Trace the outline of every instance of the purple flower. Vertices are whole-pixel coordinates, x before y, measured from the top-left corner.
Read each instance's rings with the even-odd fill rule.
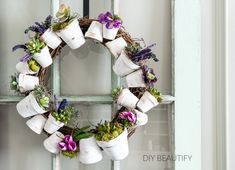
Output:
[[[131,123],[135,123],[136,121],[136,116],[131,112],[122,112],[119,114],[119,118],[122,119],[130,121]]]
[[[150,87],[152,87],[155,85],[153,84],[157,82],[157,79],[154,72],[152,68],[150,68],[146,65],[143,65],[142,68],[144,82]]]
[[[20,61],[22,62],[26,62],[32,58],[32,55],[28,53],[27,54],[22,57],[21,57]]]
[[[58,147],[59,149],[63,151],[67,150],[67,147],[65,142],[59,142]]]
[[[101,13],[98,17],[98,19],[101,24],[105,24],[106,28],[109,29],[116,28],[120,28],[122,24],[122,21],[120,17],[119,19],[119,17],[115,15],[114,16],[109,12],[105,12],[107,13]]]
[[[59,106],[58,111],[60,110],[64,110],[65,108],[68,104],[67,100],[65,99],[63,99]]]
[[[70,135],[66,135],[63,140],[64,141],[59,142],[58,144],[58,148],[63,151],[75,151],[77,150],[77,146],[75,141],[74,143],[72,136]]]

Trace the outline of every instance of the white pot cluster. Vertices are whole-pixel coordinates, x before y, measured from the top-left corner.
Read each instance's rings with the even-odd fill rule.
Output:
[[[103,42],[103,38],[107,39],[108,40],[114,40],[116,36],[119,29],[120,28],[117,28],[107,29],[105,25],[100,23],[101,22],[96,21],[92,21],[92,22],[87,31],[85,34],[86,39],[87,38],[90,38],[96,40],[100,42]],[[123,42],[121,43],[125,43],[127,42]]]

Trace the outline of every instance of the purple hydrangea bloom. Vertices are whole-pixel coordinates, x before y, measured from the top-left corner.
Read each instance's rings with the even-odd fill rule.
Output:
[[[136,116],[131,112],[122,112],[119,114],[119,118],[124,120],[128,120],[129,122],[134,123],[136,122]]]

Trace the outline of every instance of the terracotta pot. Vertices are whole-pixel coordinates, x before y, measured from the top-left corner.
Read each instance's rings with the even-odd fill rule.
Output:
[[[98,162],[102,160],[102,154],[101,150],[98,146],[94,137],[92,135],[92,137],[84,139],[81,139],[79,142],[79,151],[80,149],[79,156],[79,160],[84,164],[93,164]]]
[[[120,93],[117,99],[117,104],[118,104],[125,107],[132,109],[134,109],[135,108],[137,103],[139,99],[132,93],[131,93],[129,89],[123,89]]]
[[[36,74],[37,72],[32,71],[29,67],[27,62],[19,62],[18,64],[17,62],[16,68],[17,72],[24,74]]]
[[[124,50],[123,50],[113,66],[113,70],[117,75],[122,77],[127,75],[131,73],[140,68],[140,67],[141,66],[137,65],[131,61],[127,55]]]
[[[44,130],[50,134],[54,133],[55,132],[60,129],[60,128],[64,126],[64,123],[62,122],[56,121],[56,119],[50,114],[48,118],[44,127]]]
[[[117,161],[122,160],[128,156],[129,152],[128,139],[127,140],[128,133],[126,128],[119,136],[114,139],[113,139],[109,141],[97,141],[97,144],[104,149],[104,151],[107,155],[111,157],[111,159],[115,160]]]
[[[53,61],[52,62],[52,58],[50,54],[49,50],[47,46],[45,46],[41,51],[40,53],[37,53],[33,55],[33,57],[38,63],[39,64],[44,68],[45,68],[51,65]]]
[[[20,88],[20,91],[23,92],[32,90],[36,87],[35,86],[39,85],[39,78],[35,76],[32,76],[24,74],[19,74],[19,79],[17,80],[19,80],[18,84]]]
[[[141,98],[140,99],[138,103],[137,102],[137,107],[143,112],[147,112],[153,108],[154,107],[158,105],[159,103],[156,98],[147,91],[145,91],[145,92]]]
[[[148,115],[135,109],[135,110],[132,112],[136,114],[136,119],[137,117],[136,123],[136,127],[142,126],[146,124],[147,124],[148,120]]]
[[[126,41],[121,37],[118,38],[112,41],[108,42],[105,44],[108,48],[115,58],[119,58],[118,57],[127,45]]]
[[[38,134],[41,134],[43,130],[43,128],[46,122],[46,118],[41,115],[37,115],[27,121],[26,124],[31,130]]]
[[[138,70],[126,76],[126,82],[128,87],[146,87],[146,85],[143,78],[143,73],[141,69]]]
[[[57,35],[62,38],[71,49],[76,49],[83,45],[85,42],[85,40],[82,32],[77,19],[73,19],[75,20],[71,22],[68,26],[63,29],[56,32]]]
[[[120,28],[114,28],[110,29],[106,28],[105,24],[103,24],[103,38],[110,40],[114,40],[116,36],[119,29]]]
[[[59,151],[58,144],[58,143],[62,141],[64,137],[65,136],[61,133],[57,131],[57,132],[54,133],[46,139],[44,140],[43,144],[45,148],[45,149],[54,154],[58,154],[60,150]]]
[[[53,32],[52,29],[48,28],[50,29],[48,29],[43,33],[41,37],[43,40],[50,48],[55,49],[62,43],[62,40],[56,35],[57,34]]]
[[[92,21],[91,25],[90,26],[85,34],[86,39],[87,38],[90,38],[95,40],[99,40],[97,41],[101,42],[103,41],[102,30],[102,24],[96,21]]]

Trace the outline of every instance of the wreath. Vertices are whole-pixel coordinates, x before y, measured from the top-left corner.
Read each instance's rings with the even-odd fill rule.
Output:
[[[90,19],[86,17],[79,18],[76,13],[72,13],[69,7],[61,5],[55,19],[48,15],[44,22],[35,22],[35,25],[29,27],[25,30],[25,34],[33,33],[27,43],[14,46],[13,51],[21,48],[25,51],[25,55],[20,59],[16,66],[17,73],[11,76],[10,88],[20,95],[25,96],[16,106],[18,113],[24,118],[29,118],[26,123],[29,128],[38,134],[45,133],[47,136],[43,143],[44,147],[50,152],[56,154],[62,153],[65,156],[72,158],[78,156],[80,161],[85,164],[90,164],[98,162],[102,159],[102,149],[112,160],[122,160],[129,154],[128,143],[128,138],[134,133],[136,128],[146,124],[148,120],[147,112],[154,107],[158,105],[161,100],[161,94],[154,86],[157,80],[152,68],[149,68],[146,64],[146,60],[151,59],[157,62],[158,60],[151,49],[155,44],[145,47],[142,46],[139,41],[131,38],[122,25],[122,21],[120,17],[109,12],[100,14],[97,19]],[[67,45],[72,49],[76,49],[82,46],[86,42],[86,37],[104,45],[116,59],[113,70],[118,76],[125,78],[126,82],[126,87],[118,87],[112,90],[112,96],[115,102],[120,106],[119,109],[110,121],[101,122],[95,126],[78,127],[78,125],[71,127],[70,122],[72,117],[77,115],[78,111],[64,99],[60,103],[54,93],[47,90],[45,77],[49,66],[53,63],[53,59],[59,54],[63,47]]]

